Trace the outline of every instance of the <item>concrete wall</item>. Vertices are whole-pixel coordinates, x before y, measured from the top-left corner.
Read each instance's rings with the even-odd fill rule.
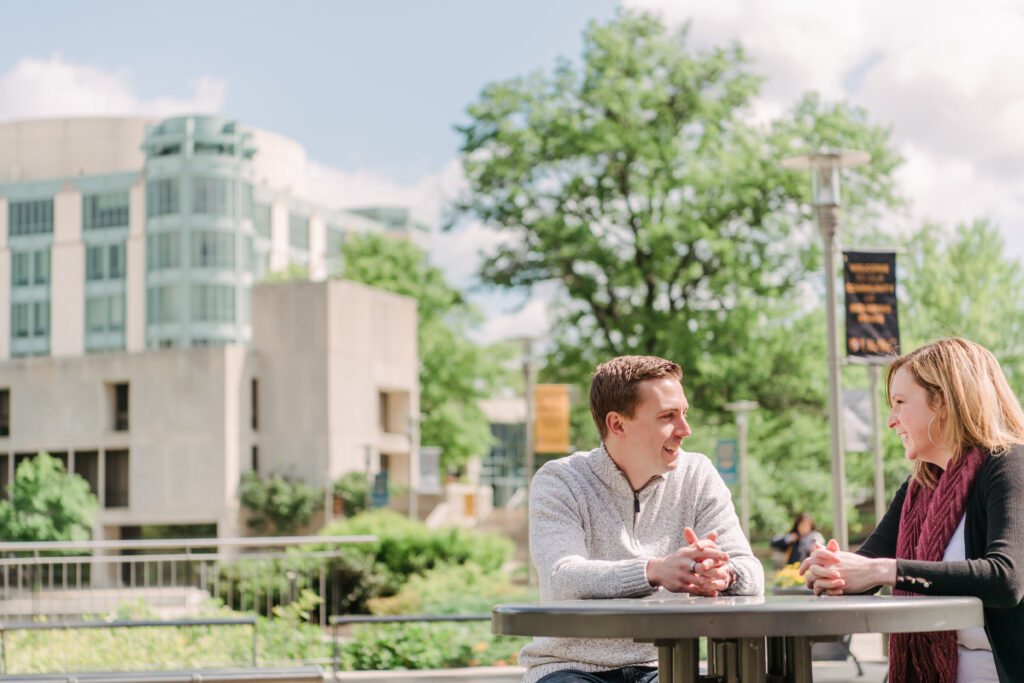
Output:
[[[409,445],[409,415],[418,415],[418,368],[415,300],[337,279],[321,283],[299,282],[257,286],[254,290],[253,348],[232,345],[79,355],[17,358],[0,363],[0,388],[10,389],[11,436],[0,438],[0,454],[129,450],[129,506],[101,509],[96,527],[109,530],[126,525],[217,523],[220,536],[240,535],[248,531],[239,519],[238,486],[241,473],[251,468],[252,446],[259,448],[260,475],[284,474],[324,490],[347,470],[364,470],[368,452],[375,471],[379,454],[387,454],[393,481],[409,484],[418,468],[418,452]],[[129,430],[114,431],[113,384],[129,384]],[[381,391],[393,396],[383,431],[378,413]],[[258,386],[259,425],[252,429],[252,379]],[[104,475],[101,456],[99,479],[102,506]],[[8,458],[8,476],[13,478],[13,457]]]
[[[0,440],[0,453],[126,449],[129,453],[129,505],[123,508],[101,508],[99,526],[202,523],[217,522],[223,533],[236,528],[237,506],[225,492],[234,492],[239,477],[237,452],[240,420],[236,388],[242,383],[247,351],[238,345],[128,353],[94,354],[72,358],[38,357],[13,359],[0,365],[0,386],[11,389],[11,434]],[[114,432],[111,384],[123,382],[129,385],[129,430]]]
[[[34,120],[0,123],[0,183],[13,182],[140,170],[144,163],[144,155],[140,147],[147,126],[157,123],[158,119],[105,117],[89,117]]]
[[[85,280],[85,247],[82,241],[82,194],[69,183],[54,197],[54,239],[51,254],[51,300],[50,351],[53,356],[80,356],[84,351],[85,308],[82,284]]]
[[[379,454],[389,454],[395,481],[407,481],[410,465],[418,465],[417,452],[410,457],[409,415],[418,415],[418,365],[416,300],[343,280],[262,285],[253,289],[253,349],[260,362],[260,398],[262,418],[258,438],[261,456],[269,470],[327,484],[349,470],[365,470],[369,455],[371,470],[376,471]],[[398,433],[382,432],[378,412],[381,392],[389,392],[406,399],[397,401],[402,414],[390,417]]]
[[[8,234],[8,200],[0,195],[0,360],[7,360],[10,356],[10,347],[11,331],[10,327],[11,309],[11,253],[7,238]]]
[[[130,352],[142,351],[145,347],[146,265],[145,204],[145,180],[141,177],[129,190],[129,235],[126,246],[125,329],[126,350]]]

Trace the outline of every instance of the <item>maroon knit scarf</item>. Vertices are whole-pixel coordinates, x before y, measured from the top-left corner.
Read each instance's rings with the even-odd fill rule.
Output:
[[[929,561],[940,561],[963,515],[970,489],[985,456],[977,449],[971,449],[943,472],[935,489],[930,490],[914,481],[910,483],[902,508],[897,540],[896,558]],[[937,683],[956,683],[958,656],[956,631],[931,632],[891,634],[889,644],[890,663],[889,680],[893,683],[910,683],[914,681],[933,681]],[[894,590],[894,595],[914,595],[904,590]]]

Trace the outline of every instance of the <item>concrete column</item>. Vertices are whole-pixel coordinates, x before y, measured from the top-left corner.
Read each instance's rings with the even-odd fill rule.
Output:
[[[8,200],[0,195],[0,360],[6,360],[10,358],[10,314],[11,302],[10,298],[11,292],[11,256],[7,241],[8,229]]]
[[[131,353],[145,350],[146,288],[145,177],[141,175],[138,181],[129,189],[129,234],[126,246],[125,319],[126,350]]]
[[[311,280],[321,281],[327,278],[326,249],[326,227],[324,219],[319,212],[314,212],[310,218],[309,225],[309,235],[308,239],[310,259],[309,264],[309,276]]]
[[[288,265],[289,235],[289,217],[287,203],[283,197],[277,197],[271,206],[271,244],[269,272],[284,271]]]
[[[54,196],[54,238],[51,255],[51,310],[50,347],[52,356],[81,356],[84,352],[84,316],[85,248],[81,238],[82,230],[82,194],[69,182]]]

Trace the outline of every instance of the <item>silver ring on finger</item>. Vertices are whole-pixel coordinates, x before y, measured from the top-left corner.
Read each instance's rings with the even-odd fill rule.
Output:
[[[695,574],[696,572],[696,568],[697,564],[695,560],[691,560],[689,567],[689,570],[691,574]]]

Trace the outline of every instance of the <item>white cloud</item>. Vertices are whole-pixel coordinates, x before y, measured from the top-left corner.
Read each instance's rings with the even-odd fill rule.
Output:
[[[310,162],[307,183],[307,192],[311,200],[336,208],[352,208],[387,205],[409,207],[418,219],[431,226],[432,232],[429,251],[431,262],[444,270],[449,281],[456,286],[467,287],[475,283],[476,274],[483,259],[482,254],[491,250],[508,237],[475,221],[462,221],[449,231],[441,231],[440,226],[450,202],[466,187],[459,160],[453,158],[439,171],[407,184],[399,183],[388,177],[372,171],[363,170],[352,172],[340,170],[318,162]]]
[[[191,95],[186,98],[160,97],[145,99],[137,95],[130,71],[125,69],[109,72],[94,66],[68,63],[57,52],[48,59],[24,57],[0,78],[0,120],[13,120],[40,117],[99,115],[137,115],[161,117],[186,113],[217,113],[224,106],[226,87],[223,80],[205,75],[190,83]]]
[[[306,192],[310,200],[335,208],[351,208],[392,205],[409,207],[422,219],[432,224],[438,224],[445,206],[464,186],[460,163],[453,159],[437,172],[423,177],[411,183],[401,183],[376,171],[369,170],[345,171],[317,161],[309,161],[307,168]]]
[[[460,163],[454,158],[438,172],[404,185],[373,171],[347,172],[314,161],[309,164],[307,190],[310,199],[335,208],[354,208],[378,205],[392,205],[410,207],[415,215],[432,226],[429,254],[431,263],[443,270],[450,284],[468,290],[468,299],[484,313],[485,322],[471,333],[472,339],[483,344],[525,336],[542,337],[549,328],[548,307],[553,294],[550,288],[538,288],[531,294],[480,289],[477,274],[485,256],[501,244],[513,239],[509,234],[489,228],[477,220],[460,220],[450,231],[441,231],[439,227],[449,203],[467,187]]]
[[[476,303],[485,313],[486,321],[473,335],[474,340],[482,344],[488,344],[506,340],[529,338],[544,338],[548,332],[551,322],[548,312],[552,293],[538,290],[524,301],[522,297],[503,296],[497,293],[475,299]],[[516,303],[509,303],[514,298]]]
[[[754,103],[755,119],[762,120],[794,102],[803,91],[816,90],[829,100],[847,100],[866,108],[872,121],[892,128],[892,139],[907,161],[896,177],[901,190],[911,203],[912,219],[918,224],[926,218],[948,223],[986,217],[1001,225],[1013,254],[1024,255],[1024,201],[1018,180],[1024,173],[1024,82],[1016,74],[1024,60],[1024,16],[1017,1],[996,0],[968,5],[952,0],[936,0],[894,3],[883,0],[851,2],[811,0],[684,2],[673,0],[625,0],[628,7],[657,10],[671,23],[692,19],[690,39],[693,46],[706,47],[739,41],[753,60],[752,70],[767,77],[761,95]]]

